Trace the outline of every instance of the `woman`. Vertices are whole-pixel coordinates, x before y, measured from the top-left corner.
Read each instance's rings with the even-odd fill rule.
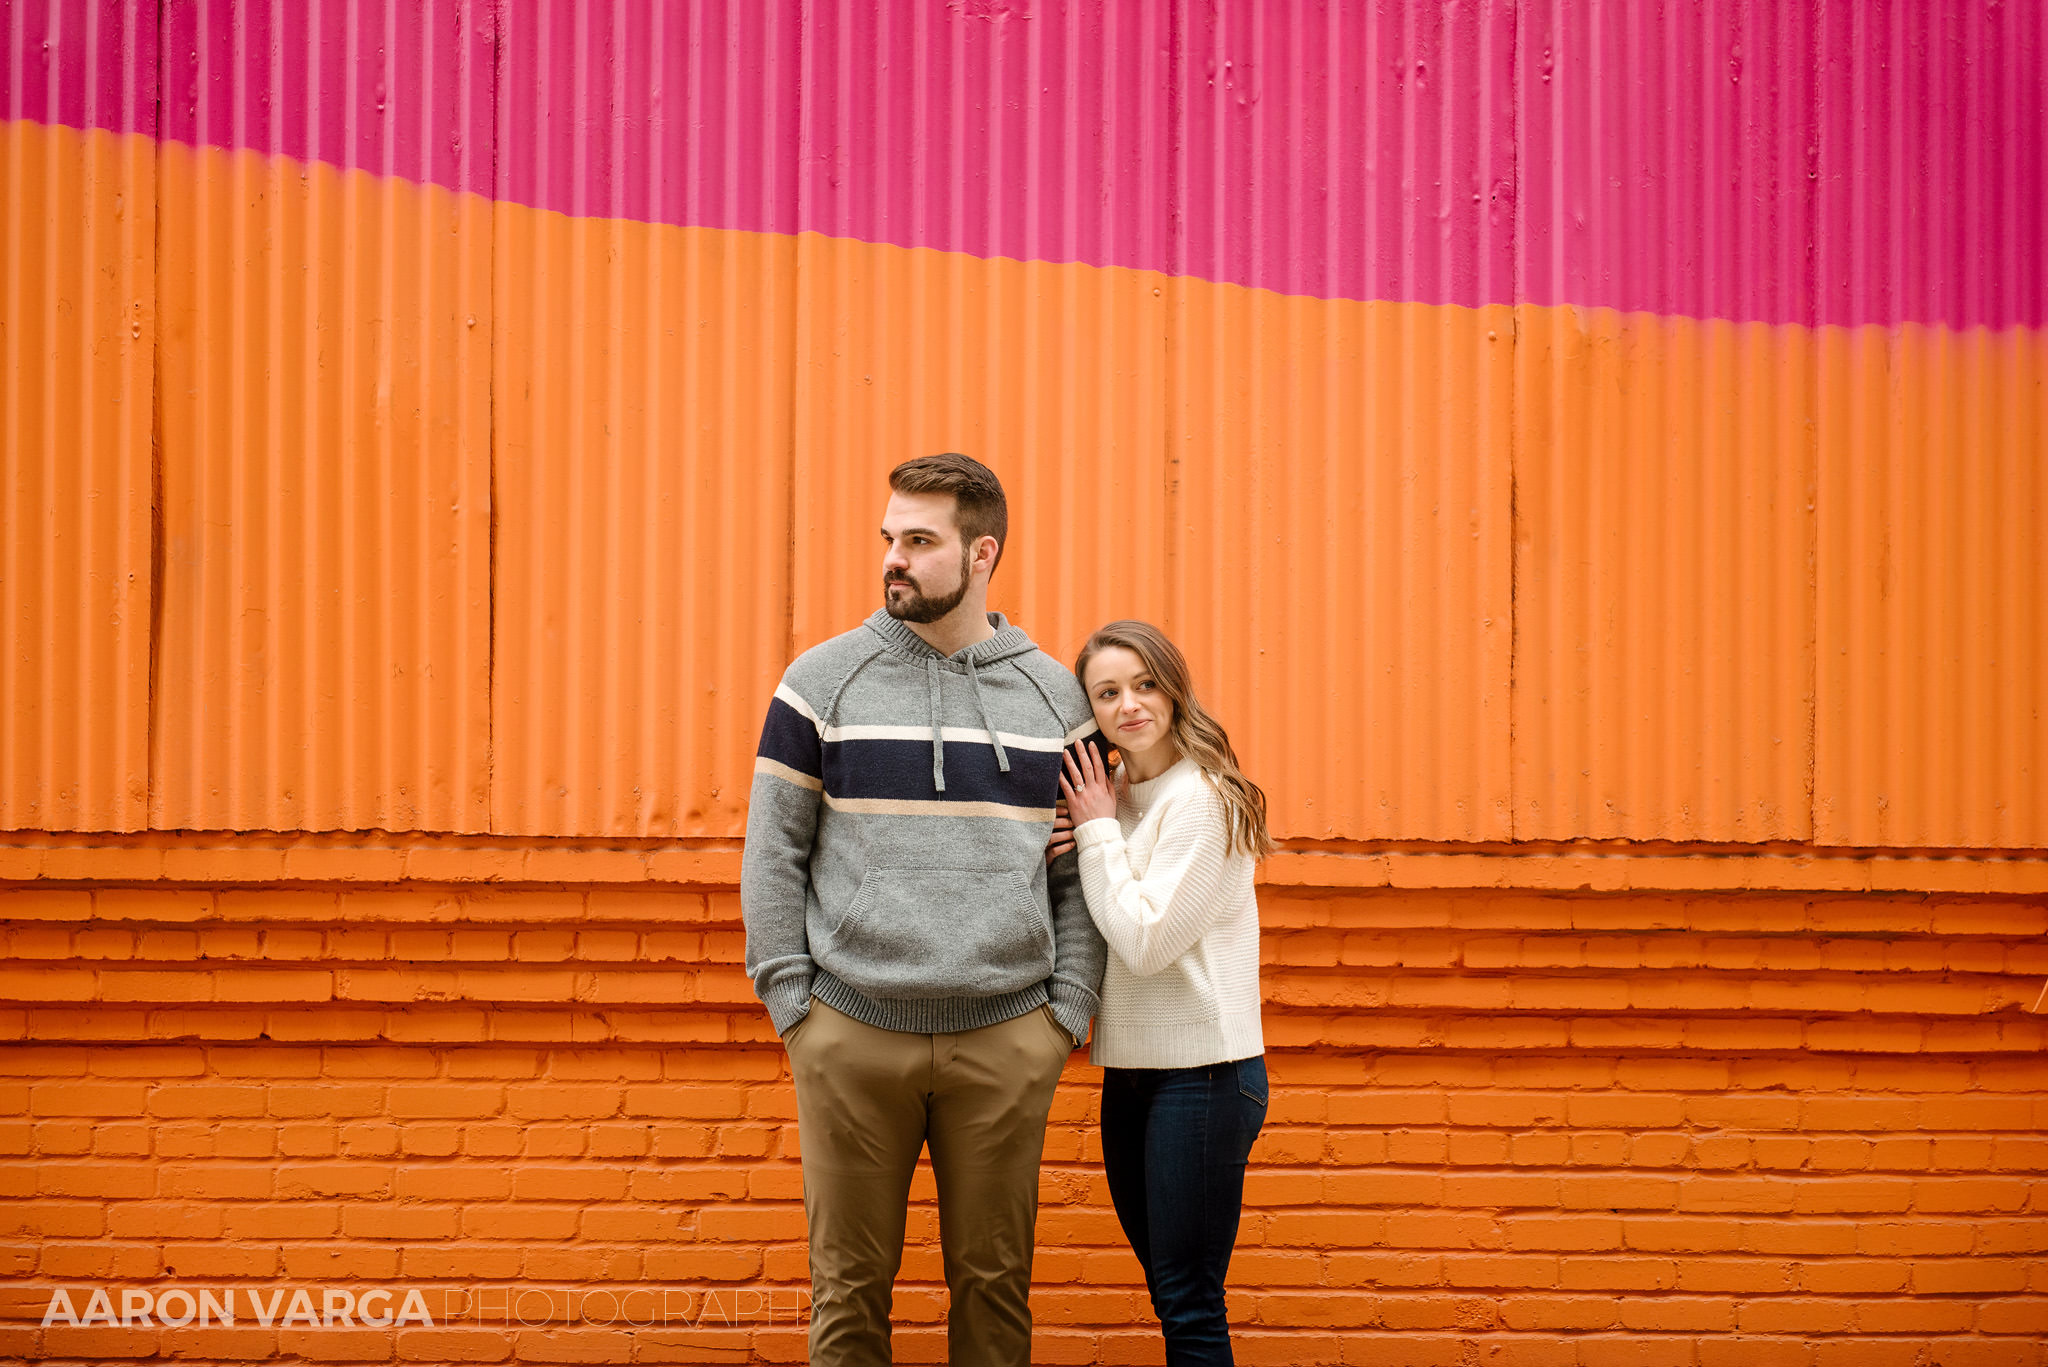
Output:
[[[1076,847],[1090,915],[1110,946],[1090,1059],[1105,1068],[1101,1110],[1105,1168],[1117,1216],[1143,1268],[1172,1366],[1232,1363],[1223,1285],[1240,1217],[1246,1158],[1265,1117],[1268,1091],[1260,1016],[1254,862],[1271,850],[1262,791],[1241,773],[1226,734],[1194,698],[1184,656],[1156,627],[1120,620],[1093,633],[1075,664],[1102,732],[1122,758],[1112,780],[1091,746],[1068,758],[1062,784],[1066,811],[1055,823],[1051,855]]]

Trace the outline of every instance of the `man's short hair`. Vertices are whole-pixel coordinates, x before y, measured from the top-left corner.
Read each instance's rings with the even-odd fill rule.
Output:
[[[909,460],[896,466],[889,476],[889,485],[895,493],[914,494],[949,493],[956,499],[956,519],[966,545],[970,546],[982,536],[993,536],[999,545],[991,571],[998,565],[1007,540],[1007,501],[1000,481],[991,469],[962,453],[943,453]]]

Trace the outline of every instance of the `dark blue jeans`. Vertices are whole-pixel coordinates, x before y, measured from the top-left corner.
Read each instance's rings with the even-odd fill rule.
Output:
[[[1262,1055],[1241,1060],[1181,1069],[1105,1069],[1102,1097],[1102,1128],[1106,1177],[1119,1220],[1145,1273],[1152,1304],[1163,1329],[1168,1367],[1207,1367],[1233,1363],[1225,1304],[1225,1277],[1239,1224],[1246,1159],[1267,1112],[1268,1082]]]

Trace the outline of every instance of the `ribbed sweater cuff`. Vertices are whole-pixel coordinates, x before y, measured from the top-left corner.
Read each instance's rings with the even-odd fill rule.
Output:
[[[781,978],[762,994],[762,999],[779,1036],[786,1036],[790,1029],[808,1014],[812,995],[812,976],[787,976]]]
[[[969,998],[877,999],[866,996],[826,970],[819,969],[812,983],[813,995],[837,1011],[878,1028],[921,1034],[958,1033],[1000,1023],[1037,1009],[1048,1001],[1046,982],[1035,983],[1016,992],[998,996]]]
[[[1057,978],[1050,982],[1050,998],[1052,1014],[1078,1044],[1087,1042],[1091,1022],[1099,1010],[1099,996]]]
[[[1077,849],[1084,849],[1106,841],[1113,837],[1121,839],[1122,831],[1117,818],[1105,817],[1087,821],[1074,828],[1074,833]]]
[[[1264,1052],[1261,1010],[1255,1005],[1207,1021],[1164,1024],[1130,1020],[1099,1020],[1090,1061],[1098,1066],[1122,1068],[1172,1068],[1193,1067],[1250,1057]]]

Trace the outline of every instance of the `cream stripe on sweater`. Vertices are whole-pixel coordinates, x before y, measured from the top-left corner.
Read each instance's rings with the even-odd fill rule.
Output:
[[[1228,816],[1224,801],[1193,759],[1183,758],[1155,779],[1125,786],[1116,816],[1083,822],[1075,831],[1082,883],[1090,915],[1110,947],[1090,1060],[1104,1067],[1150,1068],[1188,1067],[1255,1056],[1263,1052],[1258,975],[1258,924],[1251,856],[1228,853]]]

